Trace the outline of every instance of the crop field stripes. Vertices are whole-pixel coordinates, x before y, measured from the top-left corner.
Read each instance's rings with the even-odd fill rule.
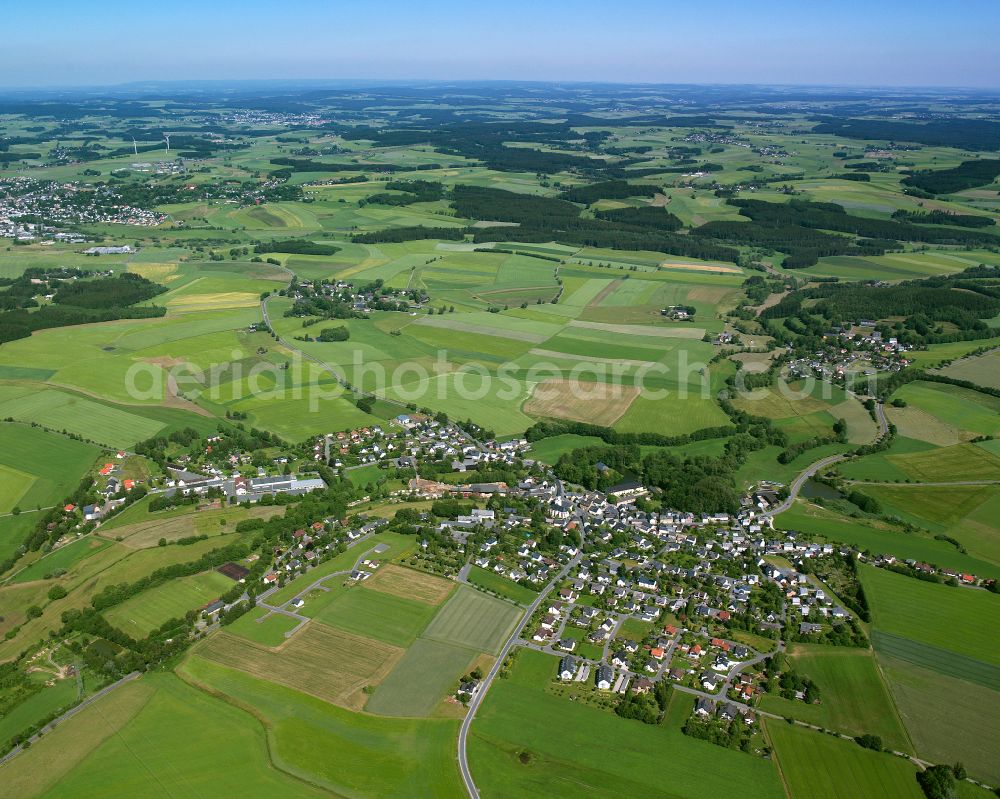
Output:
[[[945,675],[977,684],[990,689],[1000,691],[1000,667],[979,660],[903,637],[894,635],[874,629],[871,636],[873,645],[877,652]]]

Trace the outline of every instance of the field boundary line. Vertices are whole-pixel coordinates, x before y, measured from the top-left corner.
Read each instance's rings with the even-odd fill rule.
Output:
[[[761,724],[765,738],[771,751],[776,770],[786,795],[787,799],[793,799],[792,793],[786,779],[780,763],[780,758],[774,745],[767,727],[767,722],[763,718]]]
[[[265,747],[270,767],[277,771],[313,788],[327,792],[337,799],[349,799],[344,795],[336,792],[328,786],[313,782],[279,764],[275,757],[272,738],[273,726],[268,719],[253,706],[227,694],[200,681],[184,670],[184,666],[192,653],[189,649],[189,654],[174,672],[180,680],[191,687],[246,713],[257,721],[264,730]],[[204,659],[213,665],[246,674],[236,669]],[[275,683],[278,687],[294,690],[280,684]],[[252,675],[248,675],[254,679],[260,679]]]
[[[872,647],[872,656],[876,669],[897,719],[903,732],[910,751],[915,757],[917,754],[917,749],[911,737],[909,730],[900,713],[895,697],[888,680],[885,675],[879,659],[878,652]]]

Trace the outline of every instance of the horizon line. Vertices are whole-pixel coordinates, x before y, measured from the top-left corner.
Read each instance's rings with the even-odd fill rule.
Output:
[[[981,93],[1000,93],[1000,84],[989,86],[938,84],[804,82],[800,83],[707,81],[703,82],[681,82],[633,80],[569,79],[465,78],[404,78],[292,77],[286,78],[251,77],[247,78],[152,78],[112,83],[60,83],[25,85],[0,85],[0,93],[9,93],[117,90],[189,85],[235,86],[240,84],[283,85],[290,87],[309,84],[341,84],[362,87],[394,86],[413,86],[443,84],[476,85],[501,84],[532,86],[582,86],[674,88],[701,88],[838,89],[861,91],[882,91],[886,90],[907,91],[957,91]]]

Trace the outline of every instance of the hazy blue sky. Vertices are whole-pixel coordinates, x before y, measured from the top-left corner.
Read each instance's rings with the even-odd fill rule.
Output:
[[[3,4],[4,45],[0,52],[0,85],[5,87],[120,83],[135,80],[296,78],[604,80],[608,81],[1000,86],[1000,0],[648,0],[609,2],[550,0],[343,2],[339,0],[11,0]]]

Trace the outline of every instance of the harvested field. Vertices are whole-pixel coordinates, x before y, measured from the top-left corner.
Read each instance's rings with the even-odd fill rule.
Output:
[[[378,684],[404,653],[401,648],[355,635],[320,624],[311,623],[278,648],[266,648],[222,632],[208,639],[196,652],[202,657],[351,709],[360,709],[366,698],[362,691],[365,686]]]
[[[569,419],[607,426],[613,425],[628,409],[640,392],[639,387],[557,379],[548,379],[536,385],[531,396],[524,405],[523,412],[534,417],[549,417]]]
[[[434,605],[441,604],[453,590],[454,584],[447,580],[435,576],[392,564],[388,564],[381,568],[363,584],[365,588]]]

